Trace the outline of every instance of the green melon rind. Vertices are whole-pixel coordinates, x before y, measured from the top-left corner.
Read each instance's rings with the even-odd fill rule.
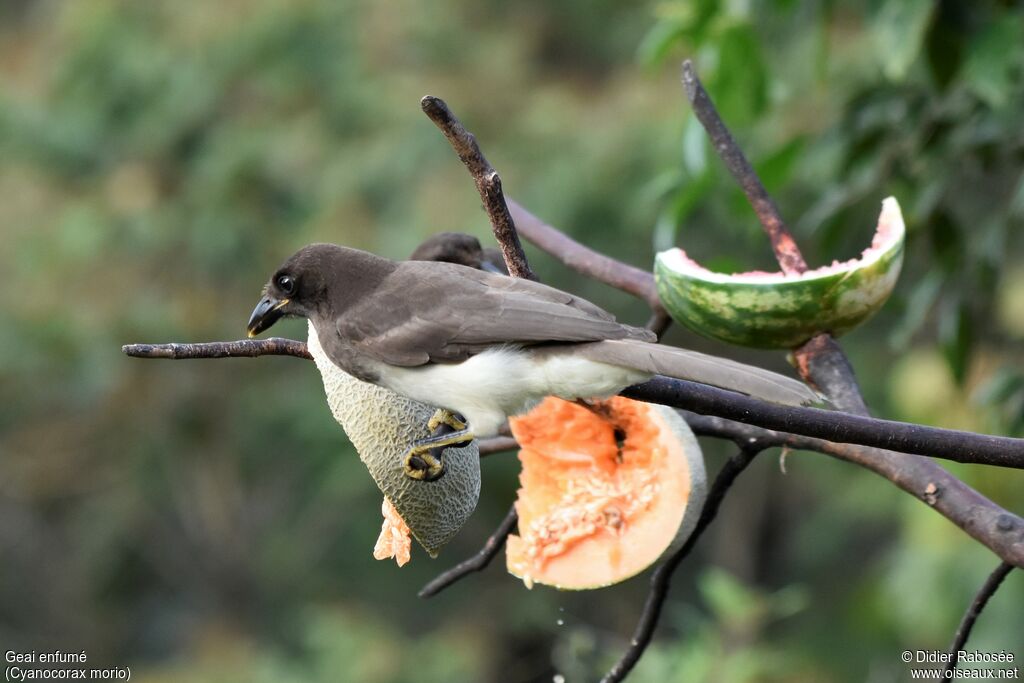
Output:
[[[696,437],[689,426],[676,410],[664,406],[651,404],[652,412],[662,423],[661,427],[669,433],[680,443],[687,462],[690,484],[690,493],[681,519],[675,535],[661,554],[648,566],[639,568],[636,572],[625,574],[613,581],[591,585],[564,586],[556,583],[547,583],[532,577],[533,584],[548,586],[559,590],[570,591],[595,590],[617,584],[632,578],[644,572],[651,566],[666,559],[682,547],[695,529],[707,497],[707,476],[702,451]],[[507,565],[508,572],[520,580],[524,578]]]
[[[891,221],[892,234],[875,259],[858,260],[842,268],[821,274],[808,273],[798,278],[787,278],[780,273],[769,281],[759,282],[743,281],[743,276],[732,278],[695,269],[680,269],[667,262],[668,252],[658,253],[655,264],[655,278],[659,297],[673,318],[699,334],[737,345],[759,348],[795,348],[823,331],[838,335],[854,328],[872,316],[886,301],[894,288],[901,269],[904,251],[905,231],[898,203],[891,197],[885,200],[880,221]]]
[[[417,481],[405,476],[402,465],[403,458],[411,444],[429,435],[426,424],[436,409],[400,396],[384,388],[358,380],[334,365],[323,351],[314,328],[310,322],[307,345],[321,375],[331,412],[348,436],[381,492],[390,500],[414,537],[432,557],[457,533],[474,510],[478,501],[481,483],[478,445],[474,441],[467,447],[447,449],[444,453],[446,474],[434,482]]]

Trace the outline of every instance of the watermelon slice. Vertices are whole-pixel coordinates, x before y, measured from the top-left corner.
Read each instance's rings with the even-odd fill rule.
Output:
[[[688,257],[683,249],[675,248],[659,253],[655,265],[655,277],[660,299],[673,318],[699,334],[737,345],[761,348],[795,348],[821,332],[839,335],[854,328],[872,316],[887,300],[897,282],[903,259],[905,228],[900,209],[895,197],[884,199],[877,230],[871,245],[859,258],[808,271],[799,275],[759,272],[725,274],[709,271]]]

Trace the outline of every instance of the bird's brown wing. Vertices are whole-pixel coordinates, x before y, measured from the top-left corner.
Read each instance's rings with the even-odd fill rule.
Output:
[[[649,331],[617,323],[611,315],[588,301],[557,289],[527,280],[507,277],[447,263],[403,262],[376,290],[343,315],[336,323],[339,335],[366,355],[389,365],[416,366],[432,362],[458,362],[497,344],[531,345],[552,342],[585,342],[609,339],[636,339],[654,341],[654,336]]]

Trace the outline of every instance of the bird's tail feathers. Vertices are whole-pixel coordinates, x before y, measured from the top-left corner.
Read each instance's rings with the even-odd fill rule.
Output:
[[[822,397],[802,382],[770,371],[726,359],[674,347],[634,340],[608,340],[578,345],[575,350],[588,359],[685,380],[707,384],[780,404],[800,406],[823,401]]]

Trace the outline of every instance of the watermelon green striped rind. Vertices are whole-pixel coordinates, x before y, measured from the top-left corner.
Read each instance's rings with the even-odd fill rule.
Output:
[[[794,275],[786,275],[780,272],[725,274],[708,271],[688,257],[682,249],[673,249],[657,254],[654,271],[659,297],[672,318],[701,335],[737,345],[760,348],[795,348],[822,331],[838,335],[850,330],[867,320],[886,302],[896,284],[903,261],[905,226],[896,198],[890,197],[883,201],[878,227],[871,246],[859,258]]]

